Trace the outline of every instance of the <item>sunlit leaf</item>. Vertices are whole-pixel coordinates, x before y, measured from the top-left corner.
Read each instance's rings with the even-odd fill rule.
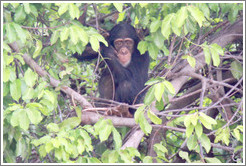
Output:
[[[144,101],[145,104],[148,105],[149,105],[154,101],[155,97],[154,92],[155,94],[155,89],[153,85],[148,91],[145,96]]]
[[[188,152],[185,152],[181,150],[179,153],[179,156],[184,159],[189,163],[191,162],[188,155]]]
[[[120,149],[122,145],[121,135],[119,133],[114,127],[112,131],[113,131],[113,137],[115,144],[115,149]]]
[[[123,3],[113,3],[114,7],[120,12],[124,11],[123,10]]]
[[[33,87],[35,84],[38,77],[36,73],[35,73],[29,68],[28,68],[25,73],[24,78],[26,83],[29,87]]]
[[[69,13],[72,19],[76,19],[75,18],[79,19],[80,15],[79,8],[75,5],[72,3],[70,3],[69,6]]]
[[[205,157],[204,159],[209,163],[222,163],[218,158],[214,157],[213,158]]]
[[[187,60],[189,64],[192,68],[195,68],[196,63],[196,59],[194,57],[190,56],[189,57],[188,55]]]
[[[58,10],[58,13],[60,16],[65,13],[68,9],[68,3],[62,3]]]
[[[64,27],[60,33],[60,40],[63,41],[67,40],[69,35],[69,29],[66,27]]]
[[[171,34],[171,22],[172,18],[176,15],[172,14],[170,14],[166,16],[162,22],[161,31],[163,35],[166,39],[168,39],[170,34]]]
[[[158,117],[149,109],[147,112],[148,117],[149,117],[154,124],[162,124],[162,119],[161,119]]]
[[[180,8],[176,15],[176,17],[175,24],[178,26],[176,27],[180,27],[184,25],[185,21],[188,16],[187,11],[187,7],[185,6],[183,7],[181,7],[181,10]]]
[[[201,134],[202,136],[203,130],[202,125],[200,123],[197,123],[196,127],[195,125],[195,131],[198,138],[200,138]]]
[[[36,45],[35,50],[33,54],[33,58],[36,58],[40,53],[42,49],[43,45],[42,46],[42,41],[38,40],[36,40]]]
[[[163,82],[159,83],[158,83],[154,85],[155,91],[155,98],[158,100],[156,101],[160,101],[162,98],[163,92],[164,94],[165,86]]]
[[[157,19],[158,20],[156,20],[152,22],[151,21],[150,27],[150,31],[151,33],[156,32],[161,25],[161,21]]]
[[[192,135],[188,138],[187,142],[187,146],[189,150],[194,150],[198,144],[197,143],[197,139],[196,135]]]
[[[30,14],[31,10],[29,5],[31,4],[27,3],[23,3],[25,12],[28,14]]]
[[[205,19],[204,14],[199,10],[200,9],[194,6],[189,6],[188,9],[192,16],[198,23],[201,28],[203,21],[205,21]]]
[[[201,144],[205,149],[208,154],[211,148],[211,144],[210,139],[206,136],[207,135],[203,133],[201,137],[199,139],[201,143]]]
[[[14,80],[10,85],[10,92],[11,96],[14,100],[18,102],[21,96],[21,81],[18,79]]]
[[[138,45],[138,47],[137,47],[140,52],[140,54],[143,54],[147,51],[148,47],[148,43],[145,41],[140,41]]]
[[[187,138],[191,136],[193,132],[194,128],[195,127],[191,124],[187,127],[186,128],[186,134]]]
[[[243,68],[242,64],[237,61],[233,61],[231,64],[231,68],[230,66],[231,72],[234,78],[239,79],[242,77],[243,73]]]

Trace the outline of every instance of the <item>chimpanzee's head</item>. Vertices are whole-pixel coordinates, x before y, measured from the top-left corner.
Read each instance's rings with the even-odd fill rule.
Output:
[[[139,41],[135,28],[129,24],[125,23],[120,23],[111,29],[109,39],[110,44],[114,47],[117,53],[117,55],[119,62],[123,65],[121,66],[127,67],[131,61],[131,59],[133,52],[137,49],[137,45]]]

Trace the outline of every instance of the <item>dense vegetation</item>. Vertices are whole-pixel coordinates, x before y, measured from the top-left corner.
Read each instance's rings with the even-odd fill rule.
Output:
[[[243,163],[243,29],[243,3],[123,3],[97,3],[3,3],[3,41],[2,45],[3,75],[3,162],[10,163],[20,162],[37,163],[65,162],[74,163],[123,163],[160,162]],[[109,30],[120,21],[129,21],[136,29],[141,39],[138,48],[141,53],[148,51],[151,58],[147,91],[143,104],[139,105],[133,119],[114,116],[102,116],[109,108],[98,108],[93,106],[99,97],[97,87],[100,70],[101,55],[96,61],[79,62],[72,55],[76,52],[80,54],[85,51],[88,43],[96,53],[100,48],[99,42],[107,44],[105,38]],[[133,128],[124,141],[122,141],[132,126]],[[117,110],[119,102],[111,107]]]

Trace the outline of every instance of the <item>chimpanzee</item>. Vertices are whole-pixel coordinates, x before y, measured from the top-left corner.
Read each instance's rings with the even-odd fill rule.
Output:
[[[119,23],[111,29],[108,40],[109,46],[107,47],[103,45],[101,48],[101,53],[105,60],[109,68],[105,68],[100,78],[99,83],[99,92],[101,98],[112,99],[116,101],[124,103],[133,104],[134,99],[138,94],[144,87],[144,85],[148,78],[149,56],[147,52],[145,54],[141,55],[137,48],[139,42],[139,38],[134,27],[127,23]],[[135,104],[139,103],[144,93],[141,93],[136,100]],[[129,109],[130,113],[134,114],[135,110],[133,109]],[[115,83],[113,85],[112,79]]]
[[[111,72],[113,76],[114,84],[114,90],[110,73],[108,69],[104,70],[104,71],[99,81],[99,89],[100,97],[110,99],[124,103],[133,104],[133,102],[138,93],[144,88],[144,85],[148,78],[149,57],[148,53],[141,55],[137,48],[138,43],[139,39],[136,32],[134,27],[129,24],[125,23],[120,23],[113,27],[109,35],[109,47],[103,47],[101,52],[108,65]],[[141,93],[138,97],[135,103],[139,103],[144,93]],[[133,114],[136,110],[130,109],[130,112]],[[114,92],[114,98],[112,97]]]

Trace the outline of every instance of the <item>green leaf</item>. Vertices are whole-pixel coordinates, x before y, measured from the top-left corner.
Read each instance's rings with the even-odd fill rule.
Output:
[[[14,17],[15,22],[19,23],[23,22],[26,17],[26,12],[25,14],[23,6],[19,6],[16,10]]]
[[[16,42],[16,37],[17,37],[15,29],[13,25],[13,23],[7,23],[6,26],[6,35],[9,42],[10,43],[14,42],[15,40]]]
[[[61,30],[60,35],[60,40],[63,41],[67,40],[69,35],[69,29],[66,27],[65,27]]]
[[[184,25],[185,21],[186,20],[188,16],[187,11],[187,7],[185,6],[183,7],[181,7],[181,10],[180,8],[176,15],[175,23],[178,28]]]
[[[59,124],[59,128],[62,130],[66,129],[70,130],[68,129],[72,129],[78,126],[81,122],[80,118],[76,117],[72,117],[70,118],[69,118],[65,120],[61,123]]]
[[[45,144],[45,150],[48,154],[53,148],[54,150],[53,144],[50,142],[49,142]]]
[[[154,124],[162,124],[162,119],[161,119],[158,117],[149,109],[147,112],[148,117],[149,117]]]
[[[102,124],[104,125],[102,125],[100,130],[99,131],[99,137],[101,142],[102,142],[108,139],[108,138],[112,131],[113,127],[110,123],[109,125],[107,120],[103,120],[106,122]]]
[[[54,31],[51,37],[50,41],[51,45],[55,44],[59,37],[59,31],[55,30],[57,31]]]
[[[171,34],[171,24],[172,18],[176,15],[172,13],[172,14],[167,15],[162,22],[161,33],[162,31],[163,36],[167,39],[168,39],[170,34]]]
[[[10,75],[11,71],[8,67],[4,69],[3,74],[3,82],[8,82],[10,77]]]
[[[188,139],[190,136],[191,136],[194,129],[194,127],[191,123],[187,128],[186,126],[186,135]]]
[[[203,49],[204,54],[205,58],[205,61],[207,65],[209,65],[211,61],[211,57],[209,48],[206,46],[204,46]]]
[[[19,116],[21,112],[22,109],[16,109],[13,113],[11,117],[10,122],[13,127],[15,127],[19,125]]]
[[[184,124],[187,128],[191,123],[191,122],[193,119],[192,120],[192,115],[186,115],[184,119]]]
[[[15,155],[16,154],[18,156],[25,157],[26,156],[28,152],[26,151],[27,147],[26,141],[23,137],[17,140]]]
[[[159,83],[158,83],[154,85],[155,91],[155,98],[158,100],[156,101],[160,101],[162,98],[163,92],[164,94],[165,86],[163,82]]]
[[[149,124],[144,115],[144,113],[142,113],[139,118],[139,124],[141,129],[146,135],[150,134],[152,130],[152,126]]]
[[[198,113],[194,113],[196,114],[192,114],[191,117],[192,118],[191,123],[194,125],[192,126],[196,126],[198,121]]]
[[[120,149],[122,145],[121,135],[119,133],[114,127],[112,131],[113,131],[113,137],[115,145],[115,149]]]
[[[205,114],[202,112],[199,113],[201,118],[202,116],[209,124],[213,124],[216,125],[217,124],[216,120],[215,120],[209,116]]]
[[[72,26],[68,29],[70,29],[70,36],[72,42],[74,42],[72,43],[76,45],[79,39],[78,35],[79,33],[79,32],[76,27],[77,26]]]
[[[43,44],[42,46],[42,41],[38,40],[36,40],[36,46],[33,56],[33,58],[35,58],[39,55],[41,50],[42,50]]]
[[[197,123],[196,127],[195,125],[195,131],[198,138],[200,138],[201,134],[202,136],[203,130],[202,125],[200,123]]]
[[[156,32],[161,25],[161,21],[160,20],[156,20],[152,22],[151,21],[150,28],[150,32],[152,33]]]
[[[158,143],[156,144],[154,144],[154,149],[158,156],[160,156],[162,154],[168,153],[168,152],[167,148],[162,145],[163,144]]]
[[[130,155],[130,156],[135,157],[135,156],[140,157],[141,157],[141,156],[137,149],[133,147],[128,147],[126,148]]]
[[[190,158],[189,160],[188,152],[180,151],[179,154],[180,157],[184,159],[189,163],[191,163]]]
[[[192,68],[195,68],[196,63],[196,59],[194,57],[190,56],[188,56],[187,59],[188,62]]]
[[[28,14],[30,14],[31,10],[29,4],[30,3],[23,3],[25,12]]]
[[[205,157],[204,159],[209,163],[221,163],[221,162],[218,158],[214,157],[213,158]]]
[[[45,90],[44,93],[45,96],[43,97],[52,103],[53,104],[55,104],[57,101],[56,95],[54,91]]]
[[[138,108],[135,113],[134,115],[134,119],[137,124],[139,123],[139,121],[141,114],[144,114],[145,105],[139,107]]]
[[[188,9],[192,16],[198,23],[200,27],[202,26],[202,22],[206,20],[205,19],[204,14],[199,10],[200,9],[194,6],[188,6]]]
[[[88,36],[84,29],[78,26],[74,26],[75,30],[75,32],[76,32],[79,39],[81,41],[84,43],[85,46],[88,42],[89,41]]]
[[[11,49],[4,40],[3,45],[3,50],[6,50],[7,52],[11,52]],[[7,54],[6,53],[6,55],[7,55]]]
[[[33,87],[35,84],[38,77],[36,73],[35,73],[29,68],[28,68],[25,73],[24,78],[24,79],[26,83],[29,87]]]
[[[120,12],[118,15],[117,23],[118,23],[124,20],[125,16],[125,12],[126,14],[125,10],[124,12]],[[137,17],[136,16],[136,18],[137,18]],[[136,22],[136,19],[135,20]]]
[[[145,156],[143,159],[143,163],[153,163],[153,160],[151,156]]]
[[[155,106],[159,111],[163,110],[164,108],[164,104],[163,100],[160,100],[160,102],[156,101]]]
[[[240,145],[241,146],[237,146],[234,150],[234,154],[235,153],[239,150],[244,148],[244,146]]]
[[[72,3],[70,3],[69,6],[69,13],[72,19],[76,19],[75,18],[79,19],[80,15],[79,8],[75,5]]]
[[[34,5],[30,4],[31,12],[35,17],[38,17],[38,13],[37,9]]]
[[[220,58],[219,54],[216,49],[215,50],[212,46],[210,49],[210,51],[212,56],[213,64],[214,66],[218,67],[220,63]]]
[[[97,34],[94,34],[100,42],[104,43],[104,45],[108,47],[108,43],[105,39],[101,34],[95,33]]]
[[[123,10],[123,3],[113,3],[114,7],[121,13]]]
[[[84,130],[80,130],[80,135],[83,137],[84,141],[84,146],[85,144],[87,148],[85,149],[88,151],[93,151],[93,146],[91,145],[92,143],[90,135]],[[94,134],[93,132],[92,136]]]
[[[57,124],[53,123],[49,123],[46,128],[48,128],[46,129],[50,132],[59,132],[59,126]]]
[[[68,10],[68,5],[70,4],[66,3],[62,3],[58,10],[58,14],[61,16],[63,14]]]
[[[199,9],[203,12],[204,16],[208,19],[210,19],[210,11],[207,5],[208,4],[202,3],[198,3],[196,4]]]
[[[231,65],[230,70],[231,68],[231,72],[234,78],[239,79],[242,77],[243,73],[243,68],[242,64],[238,62],[236,60],[232,62]]]
[[[30,121],[26,113],[26,111],[22,110],[21,109],[21,113],[19,115],[19,124],[20,128],[21,128],[26,131],[27,131],[29,127]]]
[[[228,17],[228,20],[232,23],[237,19],[238,11],[237,4],[232,4],[232,7],[231,5]]]
[[[32,87],[28,87],[23,91],[25,92],[21,91],[23,92],[22,96],[23,94],[22,99],[26,101],[27,101],[31,99],[33,99],[33,97],[35,93],[33,88]]]
[[[78,153],[81,154],[83,153],[85,149],[84,143],[80,138],[78,141],[77,139],[77,144],[78,142],[77,147]]]
[[[149,56],[150,54],[151,58],[155,60],[156,59],[157,59],[158,52],[159,50],[155,45],[154,43],[149,43],[148,46]]]
[[[155,31],[153,38],[154,36],[154,41],[155,45],[159,48],[157,49],[163,49],[164,45],[164,41],[165,39],[161,33],[161,32],[159,29],[156,33]]]
[[[144,100],[144,104],[149,105],[154,101],[155,97],[154,92],[155,94],[155,89],[153,85],[151,88],[150,86],[150,88],[146,94]]]
[[[34,108],[27,108],[26,110],[27,116],[28,114],[29,119],[33,125],[34,123],[35,125],[40,123],[42,119],[41,113],[36,109]]]
[[[216,135],[215,133],[216,137],[214,141],[214,143],[216,143],[220,141],[224,142],[228,147],[230,140],[229,141],[230,136],[230,131],[229,127],[225,127],[227,128],[221,129],[221,128],[217,130]]]
[[[138,43],[138,47],[137,48],[140,52],[140,54],[143,54],[147,51],[148,47],[148,42],[146,41],[141,41]]]
[[[222,48],[221,49],[221,45],[220,47],[217,43],[214,43],[210,45],[217,53],[223,56],[224,54],[224,52]]]
[[[21,26],[15,23],[13,23],[15,30],[17,33],[18,38],[20,39],[23,44],[26,42],[26,38],[27,38],[25,31],[23,30]]]
[[[208,154],[211,148],[211,144],[210,139],[206,136],[207,135],[203,133],[201,137],[199,139],[201,143],[201,144],[205,149]]]
[[[194,150],[198,144],[197,143],[197,139],[196,135],[192,135],[188,138],[187,142],[187,146],[189,150]]]
[[[145,83],[145,85],[153,85],[161,81],[163,81],[163,79],[159,77],[155,77],[157,78],[152,78]]]
[[[15,101],[19,102],[19,100],[21,96],[21,81],[18,79],[14,80],[11,84],[10,82],[10,92],[11,96]]]
[[[169,91],[172,95],[176,94],[175,88],[173,87],[172,83],[166,80],[163,82],[165,86]]]
[[[91,46],[94,51],[98,52],[99,48],[99,42],[97,38],[98,37],[92,36],[90,38],[90,42]]]

